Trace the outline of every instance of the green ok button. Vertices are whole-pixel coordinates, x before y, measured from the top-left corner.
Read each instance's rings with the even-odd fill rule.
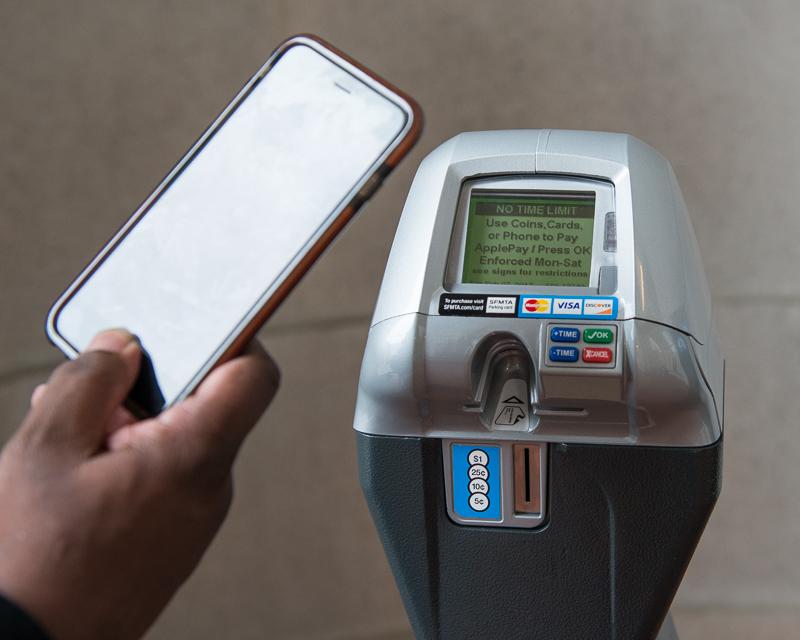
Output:
[[[583,339],[586,343],[603,344],[607,344],[613,342],[613,333],[611,329],[607,328],[588,328],[583,331]]]

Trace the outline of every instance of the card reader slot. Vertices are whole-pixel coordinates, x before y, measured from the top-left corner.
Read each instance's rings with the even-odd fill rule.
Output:
[[[571,417],[586,417],[590,414],[585,408],[561,407],[551,407],[549,408],[536,408],[534,411],[534,415],[539,416],[551,416],[562,417],[566,416]]]

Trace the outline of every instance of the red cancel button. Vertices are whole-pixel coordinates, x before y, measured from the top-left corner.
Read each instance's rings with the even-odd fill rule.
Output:
[[[610,363],[613,359],[613,351],[609,348],[596,348],[584,347],[582,353],[582,361],[588,363]]]

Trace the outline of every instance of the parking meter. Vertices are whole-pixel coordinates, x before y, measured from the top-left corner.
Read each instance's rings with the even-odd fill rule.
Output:
[[[674,173],[666,159],[630,135],[558,130],[467,132],[444,143],[426,158],[417,172],[399,223],[371,325],[362,366],[355,419],[361,483],[415,633],[422,639],[644,639],[674,637],[668,609],[720,490],[724,365],[712,319],[710,298],[694,234]]]

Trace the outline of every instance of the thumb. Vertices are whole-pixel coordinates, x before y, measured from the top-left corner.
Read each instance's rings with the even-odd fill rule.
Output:
[[[20,434],[29,446],[44,447],[55,452],[87,457],[97,452],[104,442],[108,422],[128,393],[138,373],[141,352],[136,338],[126,330],[115,329],[100,333],[94,338],[79,357],[58,367],[54,372],[24,422]]]
[[[110,435],[108,446],[113,451],[130,447],[143,451],[151,451],[162,459],[169,459],[169,467],[179,469],[193,476],[199,473],[212,480],[227,477],[240,445],[270,402],[278,387],[280,375],[275,363],[257,342],[252,342],[244,353],[213,370],[192,395],[151,419],[124,427]]]

